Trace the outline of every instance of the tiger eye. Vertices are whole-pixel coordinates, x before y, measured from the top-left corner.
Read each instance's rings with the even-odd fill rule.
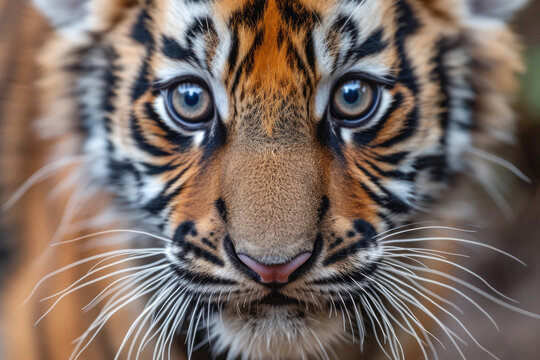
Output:
[[[372,83],[359,79],[348,79],[338,83],[332,95],[330,112],[333,118],[339,125],[351,127],[358,126],[374,114],[378,108],[380,101],[380,88]]]
[[[215,110],[211,93],[206,86],[195,82],[186,81],[175,85],[167,90],[166,95],[166,108],[169,115],[178,123],[183,127],[189,130],[195,130],[203,128],[210,124],[214,117]]]

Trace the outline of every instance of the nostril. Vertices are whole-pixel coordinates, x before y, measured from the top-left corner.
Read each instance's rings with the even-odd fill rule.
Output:
[[[268,265],[260,263],[248,256],[243,254],[237,254],[238,258],[248,267],[256,273],[260,278],[260,282],[265,284],[278,283],[283,284],[289,282],[290,275],[308,261],[312,254],[313,253],[302,253],[289,262],[282,264],[272,265]]]

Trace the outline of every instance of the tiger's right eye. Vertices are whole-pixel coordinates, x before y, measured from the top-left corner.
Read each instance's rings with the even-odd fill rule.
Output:
[[[209,126],[214,118],[215,112],[212,96],[207,87],[201,83],[192,80],[179,83],[165,90],[165,104],[168,115],[181,126],[188,130],[199,130]]]
[[[359,126],[371,117],[377,110],[380,104],[381,94],[382,91],[380,87],[372,83],[359,78],[348,78],[338,83],[334,91],[330,106],[330,113],[333,119],[339,126],[350,127],[355,127]]]

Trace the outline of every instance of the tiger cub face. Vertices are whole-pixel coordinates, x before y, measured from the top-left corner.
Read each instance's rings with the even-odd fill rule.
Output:
[[[377,294],[371,290],[389,252],[380,243],[382,233],[411,222],[436,202],[457,171],[471,171],[468,151],[490,138],[486,129],[492,125],[503,129],[509,123],[504,103],[512,74],[519,66],[512,39],[501,19],[516,9],[499,0],[485,10],[485,1],[405,0],[308,0],[190,1],[186,0],[116,1],[35,0],[59,30],[48,51],[49,77],[58,77],[66,87],[53,93],[69,93],[76,105],[65,127],[80,140],[75,151],[90,157],[85,174],[118,197],[117,213],[137,218],[137,225],[170,239],[163,246],[169,271],[188,306],[169,306],[170,313],[189,306],[197,316],[186,316],[191,327],[202,311],[215,351],[245,358],[295,359],[316,356],[344,336],[343,317],[354,317],[349,326],[363,332],[362,321],[379,316]],[[491,104],[503,110],[494,116]]]

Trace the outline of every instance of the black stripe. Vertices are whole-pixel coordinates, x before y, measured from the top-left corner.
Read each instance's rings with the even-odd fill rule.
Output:
[[[386,123],[385,121],[397,110],[402,106],[404,99],[403,95],[401,93],[397,93],[394,97],[393,101],[391,105],[379,122],[373,126],[365,130],[362,130],[354,134],[354,140],[356,144],[361,145],[367,145],[371,143],[375,139]]]
[[[174,39],[167,36],[162,36],[162,45],[161,50],[164,55],[171,59],[176,60],[181,60],[189,62],[193,62],[200,65],[199,61],[196,56],[192,49],[187,47],[184,47],[180,44]]]
[[[409,154],[409,152],[398,152],[393,154],[385,155],[378,155],[377,157],[377,161],[382,162],[393,165],[399,165]]]
[[[360,186],[367,192],[369,197],[378,204],[383,207],[394,213],[406,213],[410,210],[410,206],[405,202],[388,190],[380,183],[379,178],[375,176],[369,171],[364,167],[357,163],[356,165],[359,170],[363,172],[378,189],[384,193],[384,196],[378,195],[364,184],[360,182]]]
[[[181,186],[169,194],[165,195],[168,190],[167,186],[164,191],[159,195],[144,205],[144,210],[148,211],[149,213],[154,215],[158,215],[169,205],[171,200],[177,196],[185,189]]]
[[[219,215],[223,222],[227,223],[228,221],[228,211],[225,202],[222,198],[220,198],[216,200],[215,205]]]
[[[146,93],[151,87],[149,76],[150,76],[149,71],[149,58],[148,56],[144,59],[137,78],[133,86],[131,97],[133,103]]]
[[[312,73],[315,73],[316,69],[316,57],[314,47],[314,41],[313,36],[311,32],[308,32],[305,39],[305,48],[304,50],[307,62]]]
[[[168,156],[172,155],[170,153],[151,144],[147,140],[144,136],[141,128],[136,117],[132,113],[130,120],[130,128],[132,136],[136,143],[139,149],[157,157]]]
[[[421,26],[420,20],[416,17],[414,12],[410,6],[407,0],[398,0],[396,6],[398,14],[398,18],[399,30],[398,29],[399,36],[407,36],[415,33]]]
[[[339,34],[345,34],[349,36],[353,43],[357,42],[359,36],[358,29],[355,25],[350,19],[348,15],[343,15],[341,14],[332,25],[330,29],[329,33],[335,32]],[[340,38],[344,38],[341,35]]]
[[[328,266],[337,262],[341,261],[345,259],[351,255],[356,253],[359,249],[367,248],[374,240],[376,233],[375,228],[371,224],[364,220],[359,219],[354,222],[355,230],[362,235],[362,239],[332,254],[325,259],[323,263],[324,266]]]
[[[382,29],[379,29],[371,35],[361,44],[355,48],[350,50],[352,52],[351,56],[354,56],[357,60],[371,55],[378,54],[384,50],[385,50],[388,44],[383,41],[383,35],[384,33]]]
[[[327,196],[323,196],[319,206],[318,209],[318,221],[321,222],[324,218],[330,207],[330,203],[328,198]]]
[[[164,123],[162,119],[156,112],[153,107],[153,103],[149,102],[145,104],[145,114],[148,118],[156,123],[166,134],[164,138],[170,143],[174,145],[174,152],[185,152],[192,146],[193,142],[193,137],[184,135],[178,131],[172,130],[168,125]]]
[[[398,170],[384,170],[371,161],[366,159],[362,160],[369,165],[380,177],[390,178],[403,181],[411,182],[416,178],[416,173],[412,172],[405,173],[405,172]]]
[[[419,121],[419,109],[416,104],[411,112],[407,116],[403,124],[402,128],[397,135],[387,140],[382,143],[376,146],[384,148],[390,147],[407,139],[411,137],[415,132],[417,128]]]
[[[330,121],[327,116],[319,122],[317,126],[317,136],[320,141],[324,145],[329,148],[333,155],[338,159],[345,165],[345,157],[341,147],[341,145],[343,142],[334,131],[330,125]]]
[[[304,6],[300,1],[294,0],[280,0],[282,1],[277,1],[278,9],[282,16],[285,23],[289,25],[296,31],[297,31],[304,27],[311,27],[319,16],[313,11]]]
[[[131,31],[131,37],[136,41],[150,48],[153,47],[154,41],[151,33],[148,29],[148,23],[151,19],[146,9],[143,9],[139,15],[139,16]]]
[[[414,69],[408,58],[405,43],[407,37],[415,33],[420,28],[421,24],[414,14],[407,1],[405,0],[399,0],[397,4],[398,20],[399,27],[395,37],[395,41],[399,58],[401,63],[397,81],[405,85],[416,95],[419,93],[419,87],[414,73]]]
[[[241,63],[236,70],[236,75],[235,73],[234,79],[230,87],[230,91],[234,92],[238,84],[243,73],[247,74],[251,73],[253,69],[255,53],[257,49],[261,46],[263,40],[264,32],[260,29],[256,34],[251,48],[244,58]]]
[[[342,244],[344,240],[342,237],[337,237],[335,241],[330,244],[329,249],[333,249],[338,246]]]
[[[215,246],[211,241],[210,241],[206,238],[202,238],[201,241],[204,244],[212,249],[217,250],[216,244]]]
[[[215,265],[222,267],[225,265],[223,261],[215,255],[209,252],[186,240],[186,237],[193,231],[194,227],[194,222],[188,221],[179,225],[173,237],[173,242],[177,245],[181,247],[183,255],[189,253],[200,259],[203,259]]]
[[[345,43],[356,44],[358,40],[359,36],[358,28],[355,25],[350,19],[348,15],[339,14],[339,16],[332,25],[328,33],[327,38],[328,40],[337,38],[336,43],[328,43],[327,46],[332,49],[336,49],[337,51],[338,46],[342,46]],[[336,50],[334,65],[333,63],[332,67],[335,72],[338,68],[338,67],[347,61],[352,53],[352,46],[346,54],[342,60]],[[338,35],[335,38],[331,35]]]
[[[233,69],[236,64],[238,56],[239,44],[239,38],[238,31],[237,29],[233,29],[231,36],[231,46],[229,50],[228,61],[229,72],[232,72]]]
[[[250,28],[255,28],[257,24],[261,21],[264,15],[265,11],[267,7],[267,0],[254,0],[248,1],[244,7],[234,12],[230,18],[229,25],[236,28],[242,25],[246,26]]]
[[[187,241],[184,241],[178,245],[180,245],[184,254],[189,254],[187,253],[193,254],[196,258],[205,260],[217,266],[223,267],[226,264],[222,260],[215,255],[203,249],[198,246]]]
[[[210,157],[210,156],[214,154],[216,150],[225,144],[227,133],[227,129],[224,123],[218,119],[215,124],[213,131],[207,132],[206,131],[205,136],[202,142],[202,146],[204,147],[204,151],[201,157],[200,161],[201,165],[205,164]]]
[[[289,66],[293,68],[297,68],[303,75],[306,80],[310,79],[312,74],[309,71],[308,67],[300,55],[292,42],[289,39],[287,42],[287,58]]]
[[[140,164],[144,166],[146,169],[145,173],[148,175],[153,176],[162,174],[166,172],[172,171],[178,167],[180,165],[174,165],[172,164],[176,161],[174,159],[166,164],[162,165],[156,165],[152,163],[141,162]]]

